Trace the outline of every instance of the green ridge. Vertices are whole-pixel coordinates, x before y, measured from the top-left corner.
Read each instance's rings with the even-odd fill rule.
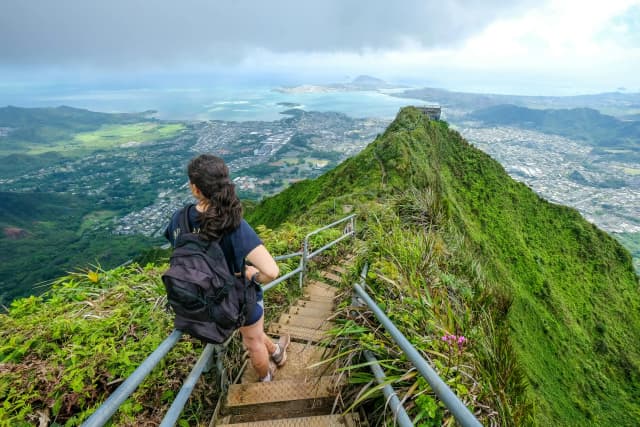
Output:
[[[532,405],[526,422],[542,425],[625,425],[640,415],[640,298],[630,254],[611,237],[582,218],[577,211],[544,201],[525,185],[512,180],[498,163],[466,142],[459,134],[448,129],[446,123],[428,121],[417,109],[407,108],[401,112],[385,133],[358,155],[317,180],[303,182],[260,204],[248,217],[274,226],[309,210],[321,214],[330,209],[333,198],[351,191],[354,200],[373,200],[388,208],[401,193],[414,191],[434,193],[449,229],[462,234],[470,243],[463,256],[472,256],[483,265],[486,278],[479,286],[488,287],[510,301],[505,324],[517,364],[526,378],[528,403],[519,405],[523,408]],[[412,229],[406,213],[394,213],[405,229]],[[460,279],[473,281],[472,275],[453,271]],[[490,309],[476,304],[475,310]]]

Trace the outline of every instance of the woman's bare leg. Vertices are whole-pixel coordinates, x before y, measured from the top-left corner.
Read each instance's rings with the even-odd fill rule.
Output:
[[[254,368],[258,374],[259,378],[263,378],[267,376],[269,371],[269,355],[273,353],[277,347],[272,341],[264,332],[264,316],[261,316],[259,320],[252,325],[241,327],[240,330],[242,337],[243,343],[249,353],[250,359]]]

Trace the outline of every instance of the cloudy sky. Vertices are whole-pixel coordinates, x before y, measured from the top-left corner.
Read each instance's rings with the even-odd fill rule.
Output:
[[[336,81],[360,74],[369,74],[391,81],[465,89],[499,88],[499,82],[510,82],[502,91],[516,91],[534,81],[548,82],[547,91],[579,89],[585,91],[613,90],[620,87],[640,92],[640,0],[530,0],[503,1],[499,0],[394,0],[332,0],[312,1],[290,0],[117,0],[103,1],[71,0],[2,0],[0,9],[0,87],[34,83],[86,81],[138,82],[163,76],[179,79],[180,75],[203,75],[210,74],[281,80],[320,82]]]

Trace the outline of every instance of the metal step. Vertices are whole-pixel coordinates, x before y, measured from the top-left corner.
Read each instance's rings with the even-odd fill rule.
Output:
[[[320,302],[329,303],[333,304],[334,303],[334,299],[333,297],[325,296],[310,294],[305,293],[300,299],[302,300]]]
[[[336,265],[332,265],[329,267],[329,271],[330,270],[337,274],[343,275],[347,273],[347,271],[344,267]]]
[[[309,282],[310,285],[318,286],[319,287],[330,290],[335,290],[339,289],[337,288],[336,287],[319,280],[311,279]]]
[[[334,301],[313,301],[302,299],[296,301],[295,307],[309,308],[317,310],[325,310],[332,313],[335,306]]]
[[[329,321],[325,318],[313,317],[309,317],[297,314],[298,315],[282,314],[277,322],[282,325],[290,325],[303,327],[312,329],[327,330],[331,329],[333,327],[333,323]]]
[[[324,286],[319,282],[313,282],[304,287],[303,292],[304,294],[322,296],[333,298],[337,295],[338,289],[333,287],[328,286]]]
[[[288,314],[293,315],[300,315],[308,317],[313,317],[325,319],[329,318],[333,314],[333,310],[322,308],[307,307],[295,306],[291,306],[289,309]]]
[[[342,279],[341,276],[339,276],[331,272],[327,271],[321,271],[320,274],[323,277],[336,283],[341,283]]]
[[[293,379],[304,380],[329,374],[333,372],[334,364],[326,363],[312,368],[308,367],[328,358],[332,352],[330,348],[295,342],[292,341],[287,351],[287,361],[283,367],[277,369],[275,376],[276,381]],[[241,379],[241,383],[253,383],[258,381],[258,375],[249,362],[243,373]]]
[[[291,336],[291,339],[303,342],[307,342],[318,343],[326,339],[325,331],[288,324],[289,325],[283,325],[276,323],[271,323],[266,333],[277,336],[287,333]]]
[[[313,415],[317,415],[319,410],[330,410],[338,391],[339,384],[336,384],[336,378],[329,376],[306,380],[279,380],[263,383],[234,384],[229,387],[225,403],[224,413],[229,415],[242,416],[246,419],[238,419],[234,421],[246,421],[261,420],[286,417],[295,414],[301,414],[311,410]]]
[[[359,421],[357,415],[351,414],[345,415],[326,415],[306,417],[289,418],[274,420],[255,421],[246,423],[226,424],[218,424],[217,427],[248,427],[252,426],[261,427],[354,427],[359,425]]]

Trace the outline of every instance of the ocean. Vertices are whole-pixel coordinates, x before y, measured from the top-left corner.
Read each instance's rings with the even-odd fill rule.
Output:
[[[283,118],[281,112],[290,108],[292,104],[307,111],[340,112],[355,118],[371,117],[393,119],[401,107],[409,105],[423,105],[424,101],[399,98],[375,91],[345,91],[302,93],[284,93],[265,86],[255,87],[239,87],[235,86],[189,89],[174,88],[170,89],[89,89],[64,87],[30,88],[12,91],[3,90],[0,96],[0,106],[9,105],[24,107],[53,107],[63,105],[103,112],[137,112],[151,110],[157,110],[156,117],[160,119],[175,120],[271,121]]]

